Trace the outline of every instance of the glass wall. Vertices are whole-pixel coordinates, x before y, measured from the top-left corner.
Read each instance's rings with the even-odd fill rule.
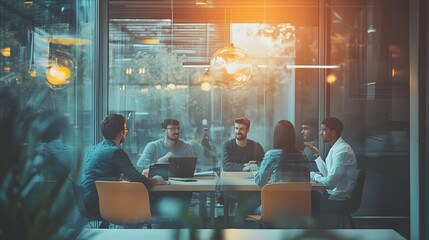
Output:
[[[94,103],[93,99],[94,71],[93,67],[95,59],[94,53],[95,39],[96,6],[94,1],[88,0],[36,1],[11,1],[5,0],[0,2],[0,47],[2,53],[0,57],[0,87],[4,90],[17,95],[22,103],[22,107],[29,107],[29,111],[36,113],[46,111],[57,112],[67,118],[69,132],[63,136],[62,142],[82,150],[94,143],[94,133],[93,115]],[[28,138],[22,141],[27,142]]]
[[[410,119],[409,84],[409,42],[408,32],[409,20],[408,1],[373,1],[364,3],[345,4],[333,1],[328,11],[329,27],[328,62],[332,65],[340,65],[341,68],[327,72],[327,77],[331,74],[337,77],[334,83],[326,85],[327,109],[328,115],[341,117],[345,124],[344,137],[353,147],[357,155],[360,167],[369,169],[362,205],[358,213],[370,227],[374,220],[381,228],[385,224],[392,224],[397,226],[407,233],[409,224],[409,177],[410,151],[409,146],[410,138],[409,123]]]
[[[1,210],[0,239],[75,239],[87,222],[78,215],[75,198],[72,194],[69,176],[73,177],[78,183],[81,164],[85,150],[95,143],[94,128],[94,68],[97,64],[95,53],[96,45],[97,1],[89,0],[44,0],[30,1],[0,0],[0,134],[2,138],[0,145],[1,158],[0,165],[0,198]]]
[[[233,137],[233,119],[240,116],[247,116],[252,121],[249,137],[261,143],[266,151],[271,148],[273,126],[279,119],[287,119],[294,123],[298,139],[302,122],[307,119],[316,118],[319,122],[329,115],[339,117],[345,124],[344,139],[351,144],[358,158],[359,166],[369,170],[362,206],[358,214],[367,227],[404,226],[400,231],[407,232],[409,213],[409,132],[408,7],[407,1],[380,1],[308,1],[292,2],[288,1],[245,4],[235,1],[228,3],[211,2],[204,5],[198,5],[184,1],[162,1],[156,5],[150,3],[110,1],[109,38],[110,69],[109,82],[109,111],[126,113],[131,123],[131,136],[125,145],[135,162],[148,142],[162,137],[160,123],[165,118],[176,118],[180,120],[183,130],[181,137],[187,141],[200,142],[202,133],[207,133],[218,150],[222,141]],[[201,85],[211,57],[216,51],[230,43],[245,50],[252,60],[253,72],[249,82],[243,87],[230,89],[212,85],[203,89]]]
[[[160,124],[164,118],[177,118],[181,123],[183,129],[181,137],[189,142],[200,143],[204,134],[208,134],[219,155],[221,142],[233,137],[233,122],[236,117],[245,116],[251,120],[250,138],[259,142],[267,150],[271,148],[273,126],[279,119],[288,119],[299,127],[302,120],[306,118],[317,118],[318,90],[317,71],[300,72],[290,67],[299,64],[308,64],[318,63],[318,26],[314,17],[317,13],[317,2],[311,1],[299,6],[283,3],[276,6],[253,6],[252,10],[258,17],[253,17],[246,14],[247,6],[235,3],[233,7],[223,4],[216,4],[201,6],[178,1],[176,4],[168,2],[155,6],[150,4],[136,5],[145,17],[128,18],[121,16],[122,8],[130,8],[132,4],[121,5],[117,2],[110,2],[110,37],[109,111],[126,113],[131,121],[131,134],[125,146],[134,156],[132,160],[136,161],[148,142],[163,137]],[[253,73],[248,83],[242,87],[233,89],[221,87],[211,82],[207,89],[202,86],[211,56],[219,49],[231,43],[247,52],[252,61]],[[289,12],[301,12],[306,15],[280,15],[276,7]],[[184,17],[198,13],[201,19],[188,19]],[[160,13],[155,15],[151,10],[156,7]]]

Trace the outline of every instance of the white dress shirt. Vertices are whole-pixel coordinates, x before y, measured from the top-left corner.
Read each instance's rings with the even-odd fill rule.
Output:
[[[350,145],[347,143],[340,137],[335,143],[329,151],[325,161],[324,162],[320,156],[315,160],[320,173],[312,172],[310,174],[311,180],[315,182],[319,182],[327,188],[327,191],[330,195],[330,200],[345,200],[350,198],[356,182],[357,176],[357,161],[354,153]]]

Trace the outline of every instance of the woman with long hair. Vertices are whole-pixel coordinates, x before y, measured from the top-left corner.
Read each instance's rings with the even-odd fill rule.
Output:
[[[309,165],[307,160],[301,151],[296,147],[296,133],[293,124],[287,120],[280,120],[276,125],[274,129],[273,149],[266,152],[258,172],[255,178],[256,184],[261,187],[268,183],[268,181],[272,178],[273,182],[309,182]]]

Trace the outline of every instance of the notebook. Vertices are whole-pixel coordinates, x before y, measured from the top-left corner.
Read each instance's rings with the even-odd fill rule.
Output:
[[[169,160],[169,177],[188,178],[192,178],[194,177],[195,167],[196,169],[197,158],[195,157],[170,157]]]
[[[157,175],[158,175],[164,178],[163,179],[167,181],[169,177],[169,164],[167,163],[154,163],[149,166],[149,170],[148,177],[151,178]]]

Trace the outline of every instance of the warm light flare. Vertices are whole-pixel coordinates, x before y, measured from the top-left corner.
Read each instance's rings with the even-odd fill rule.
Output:
[[[331,73],[332,74],[328,74],[326,78],[326,82],[329,84],[332,84],[336,82],[337,80],[337,76],[335,74]]]
[[[10,47],[6,47],[8,48],[2,48],[1,50],[1,54],[5,57],[10,57],[11,53],[11,51]]]
[[[203,82],[202,81],[200,87],[202,91],[208,92],[210,91],[212,86],[211,86],[210,82],[206,81]]]
[[[236,73],[238,68],[236,64],[234,63],[227,63],[226,65],[225,63],[225,68],[227,73],[230,74],[234,74]]]

